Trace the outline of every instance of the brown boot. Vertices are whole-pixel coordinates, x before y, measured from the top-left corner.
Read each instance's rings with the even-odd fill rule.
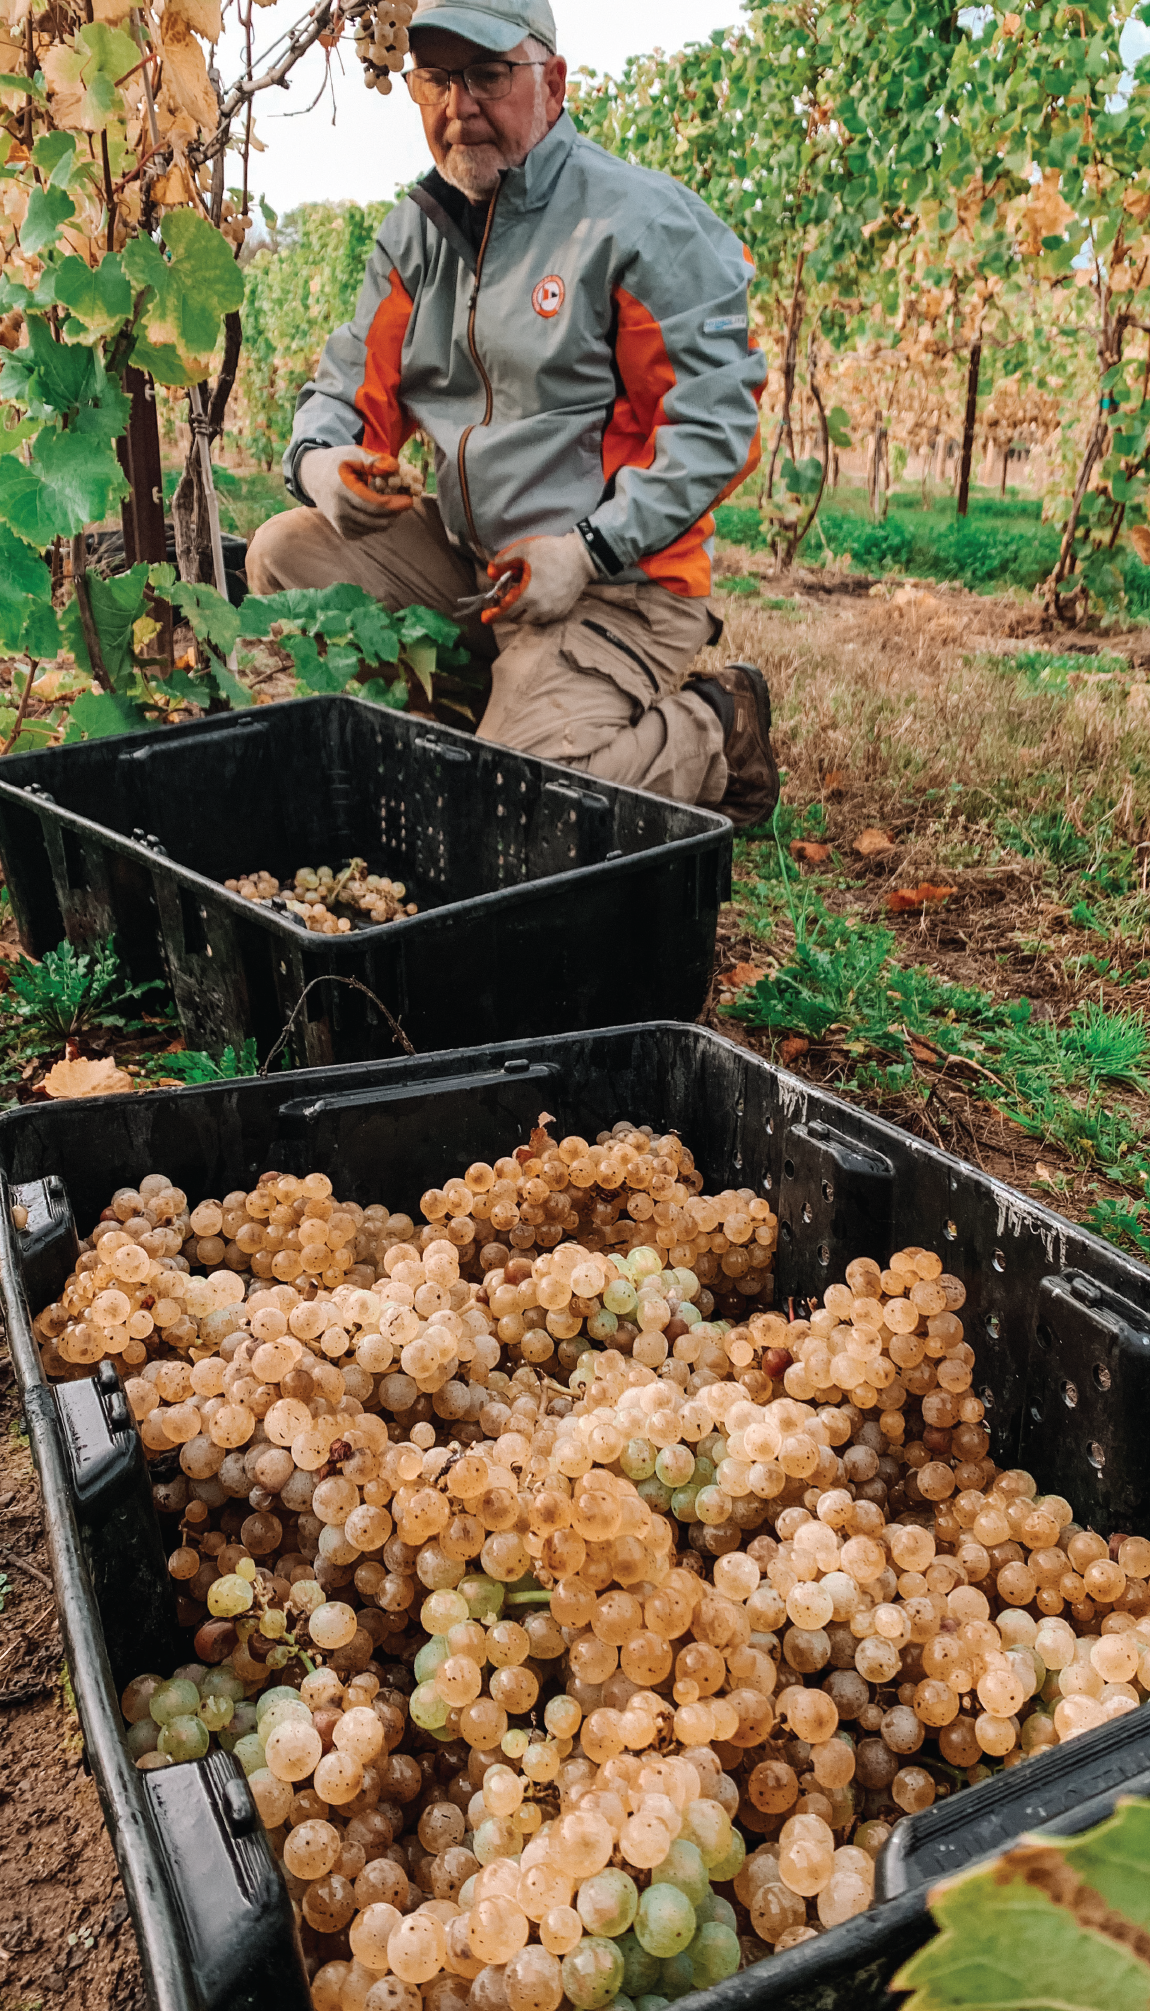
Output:
[[[768,688],[759,667],[742,661],[729,663],[716,672],[693,675],[684,687],[713,709],[724,729],[724,753],[730,775],[723,799],[716,807],[738,830],[769,823],[780,791],[778,769],[770,741],[771,709]]]

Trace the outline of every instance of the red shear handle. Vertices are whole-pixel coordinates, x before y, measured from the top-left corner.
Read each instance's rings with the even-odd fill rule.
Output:
[[[499,621],[522,596],[531,581],[531,567],[526,559],[516,557],[511,559],[494,561],[487,566],[488,577],[494,582],[506,582],[507,589],[495,606],[485,610],[481,617],[482,623],[489,625]]]
[[[399,473],[399,464],[395,458],[386,454],[376,455],[370,462],[343,461],[339,467],[340,480],[356,497],[379,508],[381,514],[403,512],[413,507],[415,498],[408,493],[398,491],[390,493],[372,486],[373,482],[384,483]]]

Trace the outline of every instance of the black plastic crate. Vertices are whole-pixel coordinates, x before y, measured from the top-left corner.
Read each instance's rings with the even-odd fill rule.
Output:
[[[731,824],[719,815],[622,787],[346,696],[312,698],[6,760],[0,780],[0,854],[22,943],[36,957],[66,937],[77,944],[113,933],[132,979],[167,978],[187,1044],[216,1053],[253,1035],[265,1057],[312,979],[355,979],[381,1002],[419,1052],[647,1017],[695,1019],[711,986],[718,909],[730,893]],[[405,883],[418,915],[336,937],[309,933],[299,919],[227,892],[223,880],[262,868],[289,882],[298,866],[341,865],[352,856]],[[361,988],[332,981],[310,990],[290,1040],[300,1066],[378,1059],[401,1051],[391,1023]]]
[[[132,1904],[154,2001],[164,2011],[301,2011],[308,2000],[284,1891],[233,1759],[142,1775],[131,1766],[121,1739],[116,1689],[142,1666],[180,1660],[141,1452],[112,1372],[50,1390],[43,1384],[27,1314],[56,1293],[73,1259],[73,1213],[85,1226],[115,1187],[157,1166],[196,1197],[253,1181],[266,1168],[327,1171],[348,1197],[413,1207],[423,1189],[529,1130],[544,1105],[565,1129],[592,1133],[624,1116],[684,1133],[709,1184],[750,1184],[769,1195],[780,1216],[777,1298],[823,1290],[852,1257],[915,1243],[939,1249],[968,1288],[964,1317],[999,1462],[1024,1465],[1101,1529],[1150,1530],[1150,1473],[1141,1452],[1150,1391],[1150,1271],[1000,1183],[696,1026],[654,1024],[171,1092],[31,1107],[0,1119],[0,1269],[7,1325],[41,1480],[68,1655],[88,1748]],[[1138,1711],[904,1822],[879,1863],[879,1892],[886,1904],[718,1986],[708,2011],[879,2011],[898,1965],[930,1934],[927,1883],[1043,1824],[1074,1831],[1102,1818],[1119,1792],[1150,1791],[1150,1714]],[[11,1229],[11,1188],[31,1211],[25,1232]]]

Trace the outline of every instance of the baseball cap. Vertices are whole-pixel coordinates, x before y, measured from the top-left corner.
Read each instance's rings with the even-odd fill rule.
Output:
[[[418,0],[416,11],[410,23],[409,33],[424,28],[434,28],[456,34],[492,52],[504,53],[529,37],[537,38],[554,54],[557,42],[555,21],[549,0]]]

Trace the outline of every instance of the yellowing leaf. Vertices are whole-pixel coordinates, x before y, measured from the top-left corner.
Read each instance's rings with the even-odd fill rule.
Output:
[[[1150,1991],[1150,1970],[1127,1949],[1084,1927],[1046,1894],[1008,1871],[1008,1861],[971,1874],[935,1891],[931,1906],[944,1932],[916,1953],[894,1979],[891,1987],[915,1992],[902,2011],[1033,2011],[1145,2011]]]
[[[63,1099],[123,1093],[133,1091],[133,1079],[110,1058],[97,1061],[78,1058],[59,1062],[46,1075],[43,1086],[48,1096],[54,1099]]]
[[[173,20],[177,15],[182,17],[195,32],[211,44],[218,42],[222,32],[222,24],[220,0],[167,0],[164,17],[165,21]]]
[[[186,19],[178,14],[166,10],[160,31],[164,65],[164,85],[174,103],[196,121],[197,126],[207,132],[214,132],[218,117],[218,103],[208,76],[205,56]]]
[[[139,63],[139,51],[131,36],[98,20],[80,29],[73,37],[48,49],[43,56],[43,69],[57,127],[95,132],[104,131],[112,120],[125,117],[126,105],[116,80],[124,77]],[[136,93],[140,88],[138,75],[130,81]]]

